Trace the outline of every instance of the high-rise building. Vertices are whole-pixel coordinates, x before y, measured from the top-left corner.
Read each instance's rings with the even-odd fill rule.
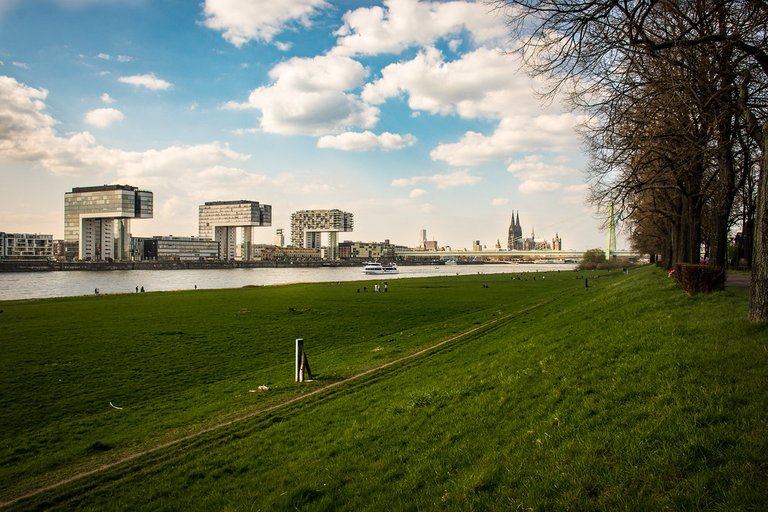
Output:
[[[274,245],[278,247],[284,247],[285,245],[285,239],[284,232],[283,228],[278,228],[277,227],[274,241]]]
[[[338,232],[352,232],[354,223],[353,214],[336,209],[331,210],[304,210],[295,212],[291,216],[291,243],[293,247],[320,249],[322,233],[328,233],[328,244],[327,259],[338,259]]]
[[[226,260],[234,260],[239,253],[242,260],[252,260],[253,227],[271,226],[272,206],[257,202],[245,200],[236,200],[232,201],[219,201],[207,202],[199,206],[199,238],[214,240],[220,244],[220,258]],[[242,231],[241,244],[242,246],[238,252],[237,237],[238,229]]]
[[[139,190],[135,187],[124,185],[105,185],[100,186],[73,188],[71,192],[65,193],[65,225],[64,234],[66,258],[86,260],[130,260],[130,218],[153,218],[153,192]]]

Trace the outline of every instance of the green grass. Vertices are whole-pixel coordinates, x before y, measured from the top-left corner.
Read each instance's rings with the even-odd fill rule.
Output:
[[[746,290],[738,289],[689,298],[661,272],[648,267],[631,273],[589,273],[589,289],[573,272],[511,278],[509,274],[392,281],[389,293],[356,293],[361,283],[322,284],[230,290],[140,294],[2,303],[0,352],[0,501],[6,501],[51,482],[190,433],[190,439],[15,503],[11,508],[114,510],[333,510],[696,509],[762,509],[768,490],[768,328],[746,323]],[[201,435],[194,432],[302,395],[477,327],[482,328],[430,352],[293,403]],[[301,385],[292,382],[294,338],[302,336],[318,381]],[[261,383],[273,387],[269,393],[249,393]]]

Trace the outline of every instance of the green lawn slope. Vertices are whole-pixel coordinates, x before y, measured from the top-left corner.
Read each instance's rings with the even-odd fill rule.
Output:
[[[768,484],[768,327],[745,322],[747,290],[737,288],[689,298],[661,271],[648,267],[627,273],[556,273],[481,275],[390,281],[388,293],[373,293],[371,283],[338,283],[89,297],[0,303],[0,501],[6,509],[161,510],[550,510],[558,509],[653,510],[760,510],[766,505]],[[293,383],[293,343],[302,336],[316,379],[304,384]]]

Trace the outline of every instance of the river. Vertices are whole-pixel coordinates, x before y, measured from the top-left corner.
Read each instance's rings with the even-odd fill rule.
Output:
[[[143,287],[146,292],[196,289],[216,289],[317,282],[360,281],[382,281],[406,278],[455,275],[559,271],[569,271],[575,268],[575,264],[485,264],[475,265],[401,266],[399,274],[381,276],[363,275],[360,267],[261,268],[235,269],[77,271],[25,272],[0,272],[0,300],[9,300],[75,296],[93,294],[97,288],[101,294],[134,293]]]

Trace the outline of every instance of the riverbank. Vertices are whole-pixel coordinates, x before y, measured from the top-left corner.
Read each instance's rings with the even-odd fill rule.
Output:
[[[768,355],[763,346],[768,330],[745,321],[747,293],[742,287],[690,298],[661,270],[648,267],[627,273],[589,272],[589,288],[578,273],[468,275],[389,282],[388,292],[362,291],[363,282],[336,282],[286,286],[99,296],[2,303],[0,385],[4,391],[0,419],[0,502],[19,510],[53,508],[157,510],[250,508],[266,510],[385,510],[416,508],[421,510],[598,509],[760,509],[768,492],[768,421]],[[293,383],[293,343],[303,337],[314,382]],[[9,505],[15,498],[31,492],[30,497]],[[46,491],[42,487],[76,478]]]
[[[114,262],[88,262],[37,260],[0,260],[0,272],[34,272],[57,271],[102,271],[125,270],[175,270],[208,269],[261,268],[294,268],[343,267],[357,266],[361,264],[355,262],[337,261],[239,261],[235,260],[219,261],[136,261]]]

